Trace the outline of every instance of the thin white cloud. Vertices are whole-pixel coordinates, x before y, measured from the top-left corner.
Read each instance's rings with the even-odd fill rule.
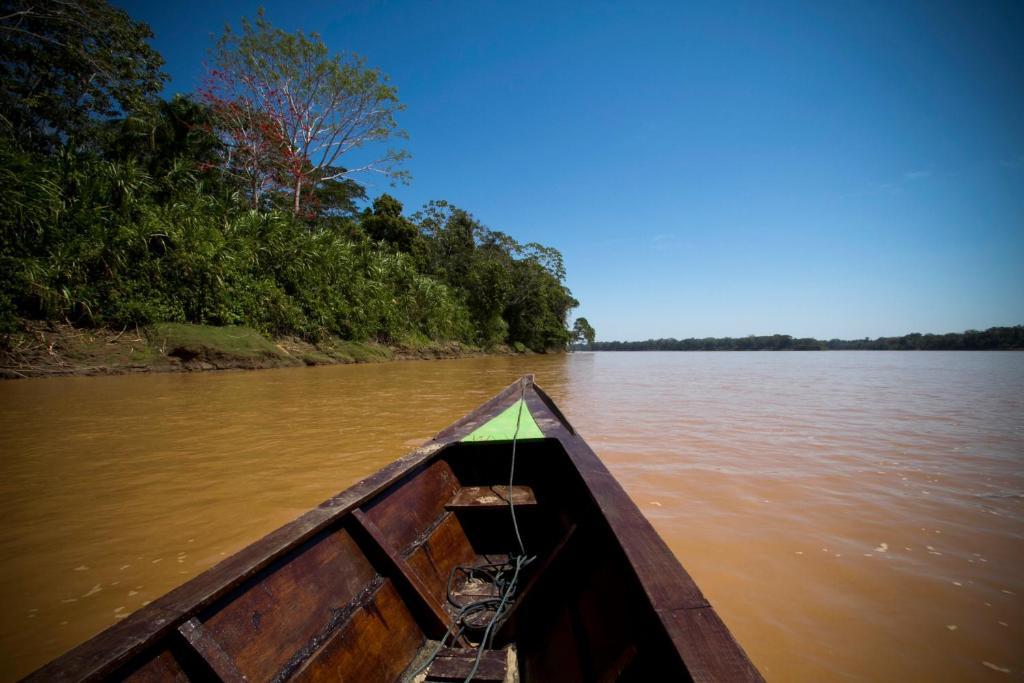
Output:
[[[904,181],[909,182],[920,180],[930,177],[933,171],[926,169],[923,170],[917,170],[909,171],[904,174]]]

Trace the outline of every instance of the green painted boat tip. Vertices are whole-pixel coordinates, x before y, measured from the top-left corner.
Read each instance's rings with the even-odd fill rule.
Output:
[[[504,441],[532,439],[541,439],[545,438],[526,404],[520,399],[498,415],[479,427],[462,439],[462,442],[497,441]],[[518,419],[518,434],[515,433]]]

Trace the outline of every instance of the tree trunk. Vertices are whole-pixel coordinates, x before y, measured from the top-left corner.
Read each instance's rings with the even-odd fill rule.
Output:
[[[298,215],[300,208],[300,202],[302,182],[301,178],[298,178],[295,185],[293,203],[293,214]]]

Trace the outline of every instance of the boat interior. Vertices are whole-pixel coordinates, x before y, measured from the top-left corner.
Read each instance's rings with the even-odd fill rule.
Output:
[[[165,680],[524,681],[622,681],[687,680],[689,676],[606,519],[614,510],[601,511],[558,438],[536,438],[515,443],[514,484],[509,488],[514,445],[508,440],[448,444],[399,479],[286,552],[119,667],[114,678],[135,681]]]

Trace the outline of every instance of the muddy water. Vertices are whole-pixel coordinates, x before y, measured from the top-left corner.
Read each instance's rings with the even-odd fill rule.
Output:
[[[0,383],[0,679],[17,678],[415,446],[523,372],[534,371],[698,581],[762,671],[774,680],[1003,680],[1024,674],[1024,353],[607,353],[554,357],[472,359],[252,372],[36,380]]]

